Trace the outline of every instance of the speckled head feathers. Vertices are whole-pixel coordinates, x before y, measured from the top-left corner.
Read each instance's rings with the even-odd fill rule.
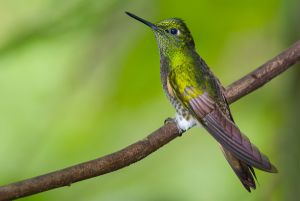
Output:
[[[171,50],[174,51],[175,49],[190,48],[194,49],[195,44],[191,34],[184,21],[179,18],[169,18],[161,21],[155,24],[141,18],[131,13],[127,12],[125,13],[129,15],[129,16],[143,23],[148,26],[154,31],[159,47],[162,52]]]
[[[186,46],[194,48],[194,42],[191,34],[188,28],[182,19],[178,18],[169,18],[161,21],[155,24],[156,27],[157,25],[159,31],[155,31],[157,36],[159,40],[159,37],[163,37],[165,39],[162,41],[158,41],[159,42],[170,42],[169,45],[174,45],[178,47],[182,47]],[[167,39],[169,41],[166,41],[166,37]]]

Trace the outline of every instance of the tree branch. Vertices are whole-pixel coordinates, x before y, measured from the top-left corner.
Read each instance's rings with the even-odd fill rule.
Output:
[[[175,122],[171,121],[158,129],[149,135],[144,139],[137,142],[121,150],[97,159],[86,162],[53,172],[0,187],[0,201],[15,199],[35,194],[64,186],[69,186],[73,183],[90,178],[112,172],[130,165],[144,158],[161,147],[182,134],[178,130]],[[251,92],[262,86],[269,81],[286,70],[295,63],[300,60],[300,40],[292,46],[244,77],[229,86],[226,91],[226,96],[230,104]]]
[[[271,80],[275,77],[283,72],[300,60],[300,41],[298,41],[290,47],[278,55],[265,63],[253,71],[237,81],[231,84],[226,90],[226,96],[228,103],[232,103],[262,86]]]

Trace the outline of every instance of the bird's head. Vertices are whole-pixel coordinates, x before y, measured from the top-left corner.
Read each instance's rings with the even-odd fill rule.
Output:
[[[172,51],[176,50],[180,50],[183,48],[190,48],[194,49],[195,47],[194,41],[191,34],[189,30],[185,24],[182,19],[176,18],[171,18],[163,20],[157,23],[152,23],[141,18],[131,13],[127,12],[125,13],[129,15],[129,16],[141,22],[150,27],[153,31],[156,37],[160,50],[164,52]]]

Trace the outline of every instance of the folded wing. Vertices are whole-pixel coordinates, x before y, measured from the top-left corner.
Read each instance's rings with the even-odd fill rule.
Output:
[[[249,139],[243,134],[241,132],[237,126],[222,112],[218,106],[214,101],[206,92],[202,94],[189,100],[190,110],[198,120],[219,143],[238,158],[248,164],[262,170],[269,172],[277,172],[276,168],[271,164],[269,160],[265,155],[261,153],[257,147],[251,143]]]

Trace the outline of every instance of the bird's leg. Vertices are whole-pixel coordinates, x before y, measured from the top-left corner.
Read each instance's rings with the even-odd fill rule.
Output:
[[[176,122],[175,119],[175,118],[168,117],[168,119],[167,117],[164,121],[164,124],[167,124],[172,122]]]

